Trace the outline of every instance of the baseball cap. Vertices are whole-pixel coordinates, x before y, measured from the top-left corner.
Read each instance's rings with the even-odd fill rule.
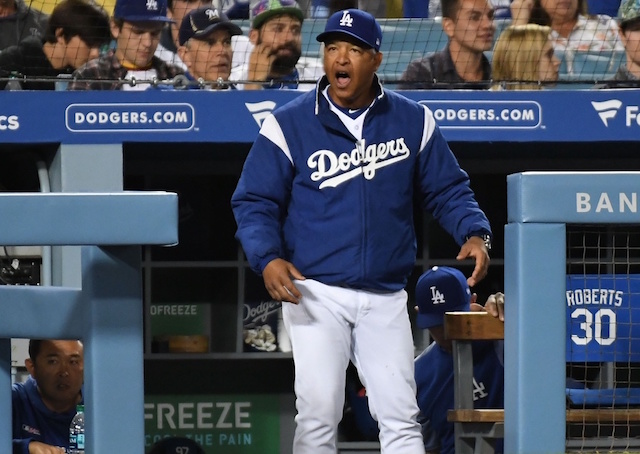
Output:
[[[621,23],[634,20],[640,18],[640,0],[622,0],[618,13],[618,17]]]
[[[420,276],[416,285],[415,295],[418,312],[416,322],[417,326],[422,329],[444,324],[444,313],[459,310],[469,310],[470,306],[471,293],[466,278],[462,272],[454,268],[442,266],[443,267],[434,266]]]
[[[126,21],[137,22],[173,22],[167,15],[167,0],[117,0],[114,9],[113,17],[117,19],[122,19]]]
[[[288,14],[298,18],[302,23],[304,19],[303,13],[298,4],[295,0],[261,0],[251,9],[250,16],[252,20],[252,29],[259,29],[265,22],[271,18],[279,15]]]
[[[193,38],[201,40],[215,31],[219,29],[226,29],[233,36],[238,35],[242,35],[242,31],[240,27],[230,21],[226,15],[217,9],[212,7],[203,7],[189,12],[184,18],[181,24],[179,32],[179,41],[180,45],[184,45],[189,40]]]
[[[329,36],[336,33],[349,35],[369,47],[379,51],[382,39],[382,32],[380,26],[372,15],[364,11],[357,9],[349,9],[336,12],[330,16],[325,27],[324,31],[317,36],[316,40],[320,42],[325,42]]]

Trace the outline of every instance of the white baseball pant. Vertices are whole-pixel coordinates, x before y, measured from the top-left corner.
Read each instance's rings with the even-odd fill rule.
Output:
[[[283,318],[291,343],[295,367],[296,425],[293,447],[294,454],[336,454],[337,428],[343,414],[345,390],[345,374],[349,359],[353,361],[366,388],[371,412],[378,422],[382,454],[405,454],[424,453],[424,446],[417,418],[418,412],[414,374],[414,348],[407,308],[407,295],[404,290],[391,293],[376,293],[327,285],[308,279],[294,283],[303,295],[299,304],[283,303]]]

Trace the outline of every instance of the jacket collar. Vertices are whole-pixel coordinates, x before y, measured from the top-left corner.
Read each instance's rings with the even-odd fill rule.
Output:
[[[329,84],[327,76],[323,75],[319,80],[316,85],[315,115],[318,116],[320,109],[320,104],[324,99],[325,104],[327,102],[322,93]],[[377,74],[374,74],[374,80],[373,82],[376,88],[376,99],[374,105],[385,97],[385,91],[379,79]]]

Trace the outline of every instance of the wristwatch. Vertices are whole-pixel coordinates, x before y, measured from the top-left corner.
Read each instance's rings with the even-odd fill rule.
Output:
[[[492,238],[490,234],[486,232],[474,232],[467,236],[466,238],[467,242],[471,237],[477,237],[482,238],[487,249],[489,252],[492,248]]]

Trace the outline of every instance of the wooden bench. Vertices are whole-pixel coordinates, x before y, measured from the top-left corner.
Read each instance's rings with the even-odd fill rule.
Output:
[[[497,340],[504,339],[504,323],[486,312],[452,312],[445,315],[445,336],[453,341],[454,373],[454,384],[455,388],[454,409],[448,411],[447,419],[455,424],[456,454],[494,453],[493,444],[496,438],[504,438],[504,409],[473,409],[473,369],[472,342],[479,340]],[[640,423],[640,408],[571,408],[566,410],[566,422],[573,424],[599,424],[604,425]]]

